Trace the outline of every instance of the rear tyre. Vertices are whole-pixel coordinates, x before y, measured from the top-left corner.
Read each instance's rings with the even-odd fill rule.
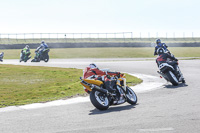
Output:
[[[166,74],[170,82],[175,86],[179,85],[178,84],[178,80],[175,75],[172,71],[168,71]]]
[[[98,91],[94,90],[93,89],[91,93],[90,91],[90,98],[91,102],[97,109],[102,110],[107,110],[109,107],[109,101],[107,96],[105,95],[107,94],[104,94]]]
[[[127,101],[128,103],[133,105],[137,103],[137,96],[133,90],[129,87],[125,88],[127,89],[126,92]]]

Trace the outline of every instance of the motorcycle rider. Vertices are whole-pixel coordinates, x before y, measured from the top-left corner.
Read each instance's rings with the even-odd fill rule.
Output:
[[[21,50],[22,58],[24,58],[25,54],[28,58],[29,60],[31,58],[30,54],[31,54],[29,45],[27,45]]]
[[[44,51],[50,48],[48,46],[44,41],[43,39],[41,42],[41,45],[34,51],[37,52],[39,51],[39,55],[38,56],[43,54]]]
[[[3,61],[4,53],[3,51],[0,55],[0,61],[2,62]]]
[[[159,54],[157,52],[158,48],[162,48],[166,51],[170,51],[167,49],[168,47],[165,43],[161,43],[161,41],[162,40],[158,39],[156,41],[157,46],[155,47],[154,56]]]
[[[120,76],[120,72],[106,72],[99,69],[96,64],[93,63],[91,64],[87,67],[86,67],[83,75],[84,79],[89,78],[95,79],[98,80],[104,81],[105,88],[109,91],[111,91],[111,92],[115,90],[115,89],[112,88],[112,80],[111,76]],[[88,94],[88,91],[85,87],[84,89]]]

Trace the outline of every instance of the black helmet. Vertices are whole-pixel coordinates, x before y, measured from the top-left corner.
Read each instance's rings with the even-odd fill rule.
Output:
[[[158,44],[162,42],[160,41],[162,40],[158,39],[156,40],[156,44]]]
[[[165,52],[164,48],[161,48],[161,47],[157,49],[157,54],[160,55],[164,53],[165,53]]]

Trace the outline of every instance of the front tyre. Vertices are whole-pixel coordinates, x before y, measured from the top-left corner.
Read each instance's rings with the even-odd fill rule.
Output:
[[[93,89],[91,93],[90,91],[90,99],[92,103],[97,109],[102,110],[107,110],[109,107],[109,101],[107,96],[105,95],[107,94],[104,94],[98,91],[94,90]]]
[[[26,62],[27,62],[27,58],[23,61]]]
[[[179,85],[178,84],[178,80],[175,75],[172,71],[168,71],[166,74],[170,82],[175,86]]]
[[[133,105],[137,103],[137,96],[133,90],[129,87],[127,85],[126,90],[127,88],[126,93],[127,101],[128,103]]]
[[[185,83],[185,79],[182,79],[182,83]]]
[[[44,62],[48,62],[49,60],[49,55],[47,54],[44,60]]]

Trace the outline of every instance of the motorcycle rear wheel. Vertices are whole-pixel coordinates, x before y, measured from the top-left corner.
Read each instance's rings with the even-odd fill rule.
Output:
[[[178,80],[175,75],[172,71],[168,71],[166,74],[170,82],[175,86],[179,85],[178,84]]]
[[[93,89],[91,93],[90,91],[90,98],[91,102],[97,109],[102,110],[107,110],[109,107],[109,102],[108,97],[104,94],[98,91],[94,90]]]
[[[133,105],[137,103],[137,96],[133,90],[129,87],[125,88],[127,89],[126,92],[127,101],[128,103]]]

